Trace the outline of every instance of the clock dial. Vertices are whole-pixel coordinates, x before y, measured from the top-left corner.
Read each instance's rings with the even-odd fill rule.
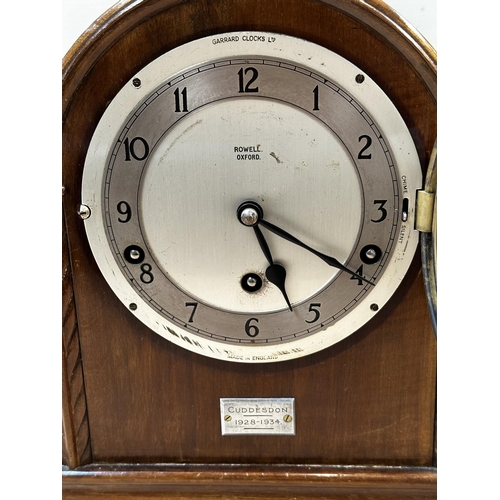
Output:
[[[96,130],[85,163],[82,200],[92,215],[84,221],[92,250],[106,280],[126,306],[150,328],[180,346],[211,357],[244,362],[269,362],[290,359],[313,353],[345,338],[373,317],[394,293],[411,263],[419,239],[414,228],[414,196],[421,183],[421,170],[411,136],[395,107],[370,77],[341,57],[310,42],[278,34],[260,33],[232,33],[200,39],[170,51],[144,68],[113,99]]]

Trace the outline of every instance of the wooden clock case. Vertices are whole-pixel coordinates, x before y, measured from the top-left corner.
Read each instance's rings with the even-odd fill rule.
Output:
[[[412,134],[425,173],[436,137],[436,55],[431,46],[380,0],[147,0],[118,2],[81,36],[63,60],[63,497],[69,498],[431,498],[436,496],[435,422],[436,418],[436,341],[428,314],[419,254],[396,294],[373,320],[345,340],[319,353],[291,361],[267,364],[239,364],[207,358],[184,350],[155,334],[128,313],[106,283],[93,258],[78,211],[83,167],[87,148],[98,121],[115,94],[141,68],[171,48],[200,37],[231,31],[259,30],[283,33],[315,42],[347,58],[373,78],[395,104]],[[296,401],[296,436],[221,436],[219,402],[223,397],[294,397]]]

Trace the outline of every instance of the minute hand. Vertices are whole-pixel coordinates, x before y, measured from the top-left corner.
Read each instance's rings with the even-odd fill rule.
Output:
[[[351,275],[375,287],[375,284],[367,280],[358,274],[350,270],[333,257],[324,254],[312,248],[287,232],[271,223],[261,219],[257,222],[270,231],[283,238],[309,251],[324,261],[329,265],[346,272]]]

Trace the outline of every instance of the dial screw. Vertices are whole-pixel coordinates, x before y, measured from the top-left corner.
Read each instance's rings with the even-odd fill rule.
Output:
[[[81,204],[77,212],[83,221],[84,220],[89,218],[91,214],[91,212],[90,208],[86,205]]]
[[[365,254],[368,259],[374,259],[377,255],[376,251],[372,248],[369,248],[366,252]]]
[[[141,83],[142,83],[140,79],[138,78],[134,78],[132,82],[132,83],[135,88],[139,88],[141,87]]]
[[[360,74],[358,74],[355,78],[356,82],[359,84],[363,83],[365,79],[364,75]]]
[[[377,304],[374,303],[370,305],[370,309],[373,311],[378,311],[379,307]]]
[[[247,284],[249,287],[253,288],[257,285],[257,281],[253,276],[249,276],[247,280]]]
[[[248,273],[242,277],[240,282],[241,286],[246,292],[250,293],[254,293],[260,290],[263,284],[262,278],[256,273]]]
[[[135,249],[132,249],[129,254],[131,259],[135,260],[139,259],[141,255],[139,251]]]

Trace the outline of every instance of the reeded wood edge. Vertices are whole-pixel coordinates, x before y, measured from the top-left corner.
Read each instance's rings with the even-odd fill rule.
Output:
[[[392,25],[408,40],[424,55],[433,71],[437,74],[437,51],[415,28],[402,17],[391,7],[381,0],[359,0],[359,3],[363,4],[375,15],[384,19],[387,23]]]
[[[69,246],[64,219],[64,206],[63,209],[63,234],[62,263],[63,267],[62,280],[62,299],[63,303],[62,328],[62,400],[63,458],[66,464],[73,468],[91,462],[90,432],[88,423],[87,406],[84,381],[79,336],[78,324],[74,296],[71,264],[69,253]]]
[[[63,58],[63,81],[66,74],[71,71],[72,65],[76,63],[83,53],[90,49],[88,48],[98,36],[111,25],[115,23],[119,18],[125,14],[131,9],[145,1],[143,0],[121,0],[113,5],[94,21],[78,38],[73,44]]]
[[[77,495],[81,497],[98,492],[102,494],[117,494],[127,491],[127,498],[141,495],[167,493],[188,494],[200,498],[207,496],[214,497],[218,495],[238,494],[240,499],[242,494],[251,490],[252,495],[264,493],[271,498],[277,498],[282,494],[293,492],[294,497],[320,492],[333,498],[347,494],[361,498],[386,498],[386,494],[390,491],[390,496],[396,498],[435,498],[437,486],[436,468],[393,467],[381,466],[345,466],[283,465],[255,466],[170,464],[139,465],[104,465],[95,464],[73,471],[63,471],[63,494],[68,498]]]
[[[340,10],[361,22],[365,23],[369,27],[374,28],[378,20],[378,34],[383,35],[392,46],[397,49],[404,58],[408,60],[419,73],[435,102],[437,102],[437,53],[435,49],[418,31],[392,8],[382,0],[353,0],[349,1],[327,0],[319,0]],[[402,40],[406,40],[407,46],[403,47]],[[371,14],[367,20],[367,13]]]
[[[64,117],[72,96],[87,73],[97,61],[122,35],[130,30],[138,21],[136,16],[127,16],[133,11],[140,8],[143,12],[139,21],[152,16],[175,5],[185,2],[187,0],[167,0],[163,1],[137,0],[120,0],[106,11],[87,28],[74,43],[63,58],[62,71],[62,94],[63,100],[62,113]]]

